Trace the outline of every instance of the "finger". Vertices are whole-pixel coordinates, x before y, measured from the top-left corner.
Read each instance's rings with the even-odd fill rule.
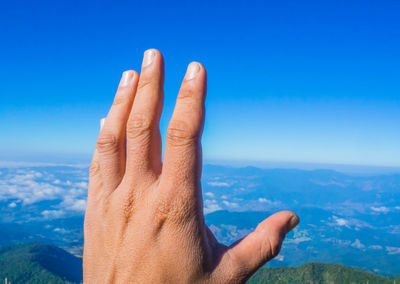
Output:
[[[98,155],[97,149],[95,149],[89,169],[89,176],[88,197],[88,204],[90,203],[92,199],[96,199],[96,193],[98,190],[102,185],[102,181],[100,172],[100,168],[99,164]],[[103,127],[105,118],[104,120],[104,118],[100,120],[100,132]]]
[[[151,175],[158,175],[161,171],[161,137],[159,127],[159,122],[163,105],[163,97],[164,65],[162,56],[160,52],[154,49],[150,49],[145,52],[142,65],[141,73],[136,96],[130,114],[127,126],[127,170],[126,177],[134,180],[136,176]]]
[[[122,78],[115,96],[113,104],[110,109],[98,138],[97,143],[98,160],[103,181],[103,190],[106,192],[112,192],[120,183],[125,171],[125,143],[126,125],[135,95],[138,82],[139,76],[135,71],[130,70],[123,73]]]
[[[96,191],[102,183],[101,179],[100,170],[98,159],[98,155],[97,150],[95,150],[93,156],[89,169],[89,176],[88,197],[88,201],[95,197],[96,193]]]
[[[200,194],[195,190],[200,188],[201,166],[201,136],[204,122],[205,112],[204,104],[206,92],[206,73],[205,69],[200,63],[192,62],[189,65],[177,98],[175,109],[167,131],[166,144],[163,171],[163,182],[170,184],[165,188],[175,189],[179,188],[185,190],[185,192],[179,192],[180,196],[184,196],[190,199],[195,198]]]
[[[220,275],[218,275],[225,283],[229,283],[233,280],[246,281],[254,272],[268,261],[277,256],[280,250],[281,246],[286,234],[299,224],[299,218],[295,213],[288,211],[282,211],[271,216],[258,225],[257,229],[238,242],[232,245],[224,254],[221,260],[219,270]]]

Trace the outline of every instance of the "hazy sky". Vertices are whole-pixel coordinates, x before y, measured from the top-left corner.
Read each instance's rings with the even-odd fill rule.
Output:
[[[165,131],[173,109],[178,89],[188,63],[194,60],[202,62],[208,71],[207,117],[203,140],[205,159],[218,159],[362,164],[400,166],[400,1],[162,1],[67,1],[0,1],[0,158],[9,159],[19,156],[64,154],[77,156],[90,154],[94,147],[101,117],[105,116],[112,101],[121,73],[127,69],[139,70],[143,52],[149,48],[158,48],[164,55],[166,64],[165,107],[161,127]]]

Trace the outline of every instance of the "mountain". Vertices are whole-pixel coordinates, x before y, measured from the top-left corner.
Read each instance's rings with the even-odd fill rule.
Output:
[[[70,254],[62,249],[54,246],[37,243],[31,243],[20,245],[8,246],[0,248],[0,281],[6,278],[13,284],[24,283],[39,284],[43,283],[66,284],[81,283],[82,277],[82,263],[81,259]],[[395,283],[395,278],[383,276],[359,269],[336,264],[313,262],[297,267],[284,267],[262,268],[252,277],[248,281],[249,284],[262,283],[327,283],[331,284],[338,283],[384,283]]]
[[[281,210],[292,210],[299,215],[301,222],[286,238],[280,253],[275,259],[268,263],[266,267],[297,266],[311,262],[337,263],[392,277],[400,273],[400,174],[386,173],[357,175],[328,170],[268,169],[251,167],[239,168],[211,165],[205,165],[203,169],[202,182],[205,221],[220,242],[229,245],[254,230],[258,223],[272,214]],[[8,166],[0,164],[0,231],[5,232],[0,237],[0,246],[36,242],[50,244],[60,247],[77,256],[82,255],[83,235],[83,216],[86,205],[88,178],[88,168],[77,165],[53,166]]]
[[[35,243],[26,244],[2,247],[0,249],[0,280],[7,278],[12,284],[23,283],[37,284],[46,283],[58,284],[59,283],[80,283],[82,279],[82,260],[70,254],[64,250],[55,246]]]
[[[277,283],[281,284],[290,283],[318,283],[322,284],[327,283],[327,284],[344,283],[350,284],[367,283],[371,284],[375,283],[386,284],[384,283],[391,284],[396,283],[394,278],[383,276],[369,272],[363,270],[336,264],[331,264],[314,262],[312,263],[308,263],[298,267],[287,267],[265,268],[260,269],[248,282],[250,284],[255,284],[268,283],[272,284]]]
[[[308,262],[320,262],[337,263],[358,268],[385,275],[392,276],[397,275],[400,270],[400,254],[396,251],[389,251],[393,247],[399,245],[398,234],[392,234],[388,232],[373,230],[368,227],[358,227],[354,229],[349,226],[328,226],[330,212],[319,208],[302,208],[296,210],[300,218],[300,225],[287,235],[279,255],[274,259],[266,264],[266,267],[297,266]],[[274,212],[272,211],[256,211],[234,212],[220,210],[207,214],[205,219],[207,224],[218,240],[227,245],[243,237],[256,228],[257,224]],[[378,243],[383,246],[374,247],[373,243]],[[337,216],[338,220],[344,220],[344,217]]]

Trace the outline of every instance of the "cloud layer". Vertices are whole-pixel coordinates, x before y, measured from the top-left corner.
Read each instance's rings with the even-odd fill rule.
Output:
[[[68,215],[83,214],[86,206],[86,199],[88,182],[87,181],[87,169],[80,167],[50,166],[46,165],[46,167],[19,167],[3,168],[0,173],[0,201],[7,210],[14,213],[19,211],[23,213],[31,212],[30,218],[59,218]]]

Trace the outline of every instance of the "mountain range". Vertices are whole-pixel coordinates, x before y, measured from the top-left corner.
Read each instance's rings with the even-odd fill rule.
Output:
[[[335,263],[355,267],[388,276],[400,274],[400,175],[394,173],[361,175],[350,174],[329,170],[267,169],[249,167],[239,168],[211,165],[205,165],[203,169],[202,182],[204,210],[206,222],[219,241],[225,244],[229,244],[241,238],[253,230],[263,219],[280,210],[292,210],[298,214],[301,221],[298,227],[288,235],[278,256],[265,267],[296,266],[311,262],[322,262]],[[9,245],[32,242],[48,243],[60,247],[77,256],[82,256],[83,232],[83,218],[86,202],[88,175],[88,167],[78,165],[14,165],[9,166],[0,164],[0,228],[4,233],[0,237],[0,245]]]
[[[0,247],[0,279],[4,280],[7,278],[8,283],[15,284],[23,283],[38,284],[52,283],[55,284],[66,284],[81,283],[82,279],[82,259],[72,255],[64,250],[52,245],[48,245],[37,243]],[[261,268],[248,282],[249,284],[256,283],[326,283],[332,284],[337,283],[395,283],[396,279],[392,277],[386,277],[358,269],[335,264],[321,263],[308,263],[298,267],[289,267]]]

